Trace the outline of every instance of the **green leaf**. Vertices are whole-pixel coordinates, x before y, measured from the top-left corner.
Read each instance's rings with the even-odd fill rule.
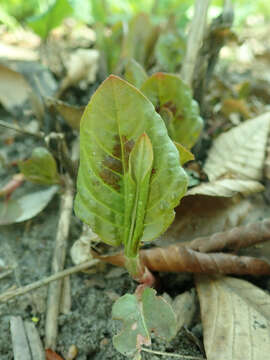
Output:
[[[43,39],[47,38],[51,30],[60,25],[62,21],[73,13],[73,9],[70,4],[68,0],[56,0],[48,9],[47,11],[40,15],[29,18],[27,22],[28,26],[31,28]]]
[[[124,38],[123,44],[122,57],[125,58],[130,59],[132,58],[142,65],[146,67],[151,63],[153,56],[155,45],[159,35],[160,31],[157,26],[153,26],[148,15],[144,13],[139,13],[131,19],[128,25],[128,30]]]
[[[129,256],[135,256],[138,252],[139,244],[144,228],[144,219],[147,206],[149,191],[149,185],[153,161],[153,151],[151,142],[148,136],[144,133],[139,137],[130,153],[129,160],[129,169],[126,184],[127,193],[132,194],[132,198],[128,199],[125,210],[130,216],[126,217],[125,232],[125,242],[126,254]]]
[[[148,78],[147,74],[141,65],[133,59],[129,59],[126,65],[125,72],[125,79],[130,83],[135,86],[135,87],[140,88],[142,85]]]
[[[0,225],[4,225],[21,222],[28,220],[32,218],[42,211],[48,204],[51,200],[60,187],[54,185],[44,190],[38,191],[16,198],[8,200],[7,202],[3,201],[0,202]]]
[[[181,144],[189,149],[193,146],[198,138],[203,126],[203,122],[199,114],[199,108],[197,102],[193,100],[189,87],[177,75],[161,73],[157,73],[153,75],[142,85],[141,90],[151,101],[154,105],[156,109],[164,119],[170,136],[173,140]]]
[[[57,170],[57,166],[54,158],[51,154],[47,149],[42,147],[38,147],[33,150],[31,158],[27,160],[20,163],[19,164],[20,171],[24,174],[26,179],[34,183],[45,185],[51,185],[60,183],[60,177]]]
[[[101,23],[95,23],[94,27],[96,34],[97,39],[96,40],[96,46],[100,53],[101,68],[103,71],[103,73],[107,75],[115,72],[119,63],[120,59],[122,46],[123,36],[123,26],[121,22],[117,22],[110,30],[108,34],[107,28]]]
[[[113,338],[113,344],[118,351],[124,355],[129,356],[134,356],[140,352],[142,345],[150,345],[151,343],[150,333],[154,332],[156,336],[162,337],[167,340],[171,340],[176,334],[177,329],[176,322],[176,317],[170,305],[161,297],[156,296],[156,291],[150,288],[146,288],[143,293],[140,300],[136,295],[127,294],[118,299],[113,305],[112,314],[112,318],[123,321],[123,328],[121,332]]]
[[[131,237],[130,228],[134,229],[132,239],[139,238],[143,241],[151,241],[167,229],[174,218],[174,209],[186,191],[187,183],[187,177],[179,162],[179,155],[175,146],[169,137],[163,121],[147,98],[134,87],[116,76],[111,76],[105,80],[92,97],[81,120],[80,137],[80,164],[77,185],[77,195],[75,201],[75,209],[76,215],[89,225],[100,237],[102,241],[111,245],[127,244]],[[144,165],[141,160],[142,151],[147,161]],[[153,164],[151,165],[151,146],[153,153]],[[151,166],[150,179],[148,179]]]
[[[160,36],[156,45],[155,49],[155,53],[158,64],[160,64],[163,70],[169,72],[175,72],[181,63],[185,53],[186,47],[186,42],[184,36],[179,32],[176,33],[169,31]]]
[[[187,149],[182,145],[176,142],[174,142],[174,143],[178,150],[180,158],[180,162],[182,166],[183,165],[187,162],[193,160],[194,160],[194,155]]]

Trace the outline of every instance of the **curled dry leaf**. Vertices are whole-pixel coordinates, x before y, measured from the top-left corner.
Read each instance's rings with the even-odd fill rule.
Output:
[[[246,121],[240,125],[221,135],[215,140],[212,147],[209,152],[207,160],[205,164],[204,169],[211,181],[215,180],[222,177],[242,179],[245,180],[261,180],[262,176],[270,121],[270,111],[253,119]]]
[[[201,275],[196,278],[196,285],[199,297],[203,327],[204,341],[205,349],[208,360],[215,360],[220,358],[220,354],[222,354],[222,360],[260,360],[265,359],[270,352],[270,339],[269,335],[270,323],[270,296],[263,291],[246,281],[240,279],[228,277],[210,277]]]
[[[186,272],[212,274],[244,274],[263,275],[270,274],[270,264],[263,260],[245,256],[239,256],[221,253],[202,253],[192,250],[188,246],[178,245],[172,245],[165,248],[153,248],[140,251],[140,255],[141,263],[147,267],[151,271],[174,272]],[[119,254],[104,256],[96,256],[101,260],[108,263],[119,266],[125,266],[125,261],[122,253],[117,253]]]
[[[258,243],[263,242],[270,240],[270,218],[260,222],[248,224],[248,225],[239,227],[235,227],[225,232],[216,233],[209,237],[203,237],[195,239],[188,246],[194,250],[202,252],[211,252],[221,250],[225,248],[233,248],[237,250],[244,247],[248,247]]]
[[[238,194],[247,195],[257,192],[264,191],[264,186],[260,182],[251,180],[229,179],[220,179],[207,183],[203,183],[189,190],[186,195],[203,195],[225,197],[231,197]]]

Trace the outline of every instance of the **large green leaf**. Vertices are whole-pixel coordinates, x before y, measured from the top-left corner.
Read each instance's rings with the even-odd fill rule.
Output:
[[[174,144],[168,135],[164,122],[156,112],[150,101],[137,89],[123,80],[113,75],[104,81],[93,96],[85,111],[81,122],[80,137],[80,165],[77,183],[78,192],[75,201],[75,211],[78,217],[91,226],[104,242],[113,245],[125,244],[130,249],[129,241],[150,241],[166,230],[174,218],[174,209],[186,191],[187,177],[179,162],[179,154]]]
[[[45,39],[49,34],[51,30],[60,25],[62,21],[73,13],[73,9],[70,4],[68,0],[56,0],[48,9],[47,11],[40,15],[29,18],[27,22],[28,26],[32,28],[41,38]]]
[[[149,78],[141,87],[141,91],[149,98],[163,118],[166,124],[169,134],[172,139],[190,149],[195,143],[199,135],[203,125],[202,119],[199,115],[199,109],[196,101],[192,99],[192,95],[188,86],[177,75],[161,73],[156,73]]]

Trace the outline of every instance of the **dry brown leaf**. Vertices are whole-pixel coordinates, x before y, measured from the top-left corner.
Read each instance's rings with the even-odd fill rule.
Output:
[[[196,310],[196,297],[194,289],[190,290],[192,291],[187,291],[177,296],[176,297],[171,304],[175,314],[176,314],[177,320],[177,331],[178,331],[184,326],[185,326],[189,327],[191,324],[195,314]]]
[[[178,273],[179,272],[199,273],[210,274],[235,274],[242,275],[246,274],[257,275],[270,275],[270,263],[264,260],[246,256],[239,256],[222,253],[201,253],[193,250],[187,246],[181,245],[173,245],[163,248],[154,248],[143,250],[139,252],[141,262],[145,267],[151,271],[172,272]],[[119,253],[112,255],[108,255],[100,256],[93,252],[93,256],[104,262],[123,267],[125,266],[125,258],[123,253]],[[140,281],[139,277],[137,280]]]
[[[203,195],[214,196],[227,197],[231,197],[238,194],[247,195],[257,192],[264,191],[264,186],[260,182],[251,180],[229,179],[221,179],[217,180],[207,183],[203,183],[198,186],[194,187],[188,191],[186,195]]]
[[[270,240],[270,220],[269,218],[262,221],[248,224],[244,226],[236,227],[233,228],[224,232],[218,232],[208,237],[201,237],[193,240],[188,246],[194,250],[202,252],[212,252],[226,249],[227,248],[237,250]]]
[[[164,246],[178,242],[192,240],[198,237],[210,235],[219,231],[224,231],[233,227],[238,226],[243,222],[248,214],[250,214],[257,209],[257,202],[252,202],[248,199],[243,199],[239,197],[228,198],[199,195],[185,196],[181,201],[181,205],[176,208],[176,216],[174,221],[167,231],[158,239],[154,242],[159,246]],[[257,221],[256,217],[250,221]],[[258,206],[262,206],[260,202]]]
[[[269,335],[270,327],[270,296],[263,291],[246,281],[240,279],[228,277],[217,278],[205,276],[198,276],[196,280],[196,285],[199,297],[203,327],[204,341],[205,349],[208,360],[215,360],[219,359],[226,360],[259,360],[266,359],[270,353],[270,339]]]
[[[205,164],[204,169],[211,181],[215,180],[222,177],[231,178],[255,180],[261,180],[263,172],[263,168],[270,122],[270,111],[253,119],[246,121],[238,126],[233,128],[227,132],[220,135],[214,142],[208,154],[207,160]]]
[[[77,107],[79,106],[73,106],[66,103],[62,101],[52,98],[48,98],[46,101],[47,105],[51,107],[60,113],[60,114],[68,124],[70,126],[74,129],[79,131],[80,125],[80,121],[84,111],[85,107],[83,106]]]

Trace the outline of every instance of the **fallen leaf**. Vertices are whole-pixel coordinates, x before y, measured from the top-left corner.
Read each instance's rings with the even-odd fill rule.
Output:
[[[204,341],[205,349],[208,360],[214,360],[219,359],[222,353],[222,360],[260,360],[265,359],[270,352],[270,339],[269,335],[270,327],[270,296],[260,289],[248,282],[240,279],[228,277],[218,277],[198,276],[196,279],[196,285],[199,297],[203,327]]]
[[[0,65],[0,101],[7,110],[11,112],[16,107],[22,107],[28,98],[28,94],[32,91],[30,86],[25,79],[21,74],[1,64]]]
[[[52,186],[44,190],[36,191],[32,193],[22,196],[18,198],[11,199],[7,202],[0,201],[0,225],[6,225],[20,222],[28,220],[32,218],[44,209],[58,190],[58,186]]]
[[[50,98],[46,99],[46,104],[53,109],[55,109],[64,119],[69,126],[75,130],[79,130],[80,126],[80,121],[82,117],[85,107],[83,106],[74,106],[53,98]]]
[[[208,176],[210,181],[216,180],[222,177],[249,180],[262,180],[264,162],[270,121],[270,111],[253,119],[246,121],[238,126],[233,128],[227,132],[220,135],[214,142],[208,154],[204,169]]]
[[[94,83],[95,81],[98,68],[99,52],[94,49],[78,49],[72,53],[65,63],[67,71],[67,75],[63,79],[60,85],[59,94],[60,94],[64,91],[69,87],[77,84],[81,81],[81,87],[86,88],[88,84]]]
[[[251,203],[249,199],[243,199],[239,197],[228,198],[199,195],[192,195],[183,197],[180,205],[176,209],[176,216],[174,221],[165,233],[154,242],[159,246],[164,246],[178,242],[192,240],[198,237],[210,235],[219,231],[223,231],[239,225],[244,221],[247,215],[253,211],[253,207],[257,209],[257,204]]]
[[[51,349],[47,349],[45,350],[46,360],[64,360],[63,358],[52,350]]]
[[[195,314],[197,306],[196,305],[196,297],[194,289],[190,290],[192,291],[187,291],[177,296],[176,296],[171,305],[172,305],[173,310],[176,315],[177,328],[177,332],[184,326],[190,327],[188,326],[190,326]]]
[[[231,197],[238,194],[247,195],[257,192],[264,191],[264,186],[260,182],[251,180],[229,179],[221,179],[210,182],[206,183],[202,183],[198,186],[194,187],[187,192],[186,196],[191,195],[203,195],[225,197]]]

